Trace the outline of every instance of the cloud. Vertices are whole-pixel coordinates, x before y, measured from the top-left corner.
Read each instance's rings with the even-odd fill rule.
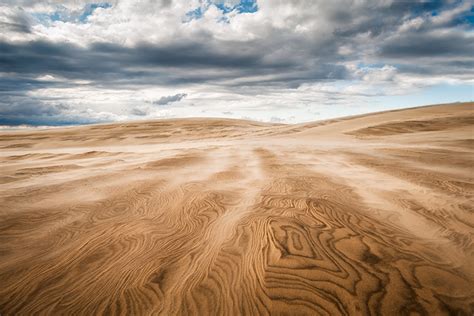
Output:
[[[148,109],[144,108],[134,107],[136,108],[132,108],[130,112],[132,115],[139,116],[144,116],[148,115],[149,112]]]
[[[299,111],[321,104],[351,104],[354,96],[362,103],[375,96],[411,93],[430,84],[446,83],[460,85],[472,84],[474,73],[472,7],[460,1],[443,0],[427,1],[360,0],[356,1],[290,0],[286,1],[272,0],[261,1],[233,0],[147,1],[115,0],[93,3],[75,0],[57,1],[4,0],[0,5],[0,78],[1,116],[28,120],[27,108],[45,123],[77,119],[77,123],[106,119],[115,120],[138,116],[149,118],[157,114],[158,109],[143,105],[144,100],[154,100],[154,104],[165,105],[182,100],[186,95],[175,91],[185,91],[192,96],[192,102],[184,102],[167,110],[166,115],[185,116],[197,115],[202,111],[219,114],[231,112],[266,120],[284,115],[280,111]],[[54,104],[65,104],[69,109],[58,110]],[[32,111],[36,106],[41,113]]]
[[[16,10],[6,9],[0,17],[0,24],[3,30],[7,30],[14,33],[31,33],[31,26],[32,22],[30,17],[22,10],[14,11]]]
[[[273,116],[270,118],[270,122],[275,123],[284,123],[286,120],[282,118]]]
[[[24,124],[37,125],[41,125],[45,122],[49,124],[56,119],[61,118],[59,123],[68,123],[62,120],[62,114],[68,109],[67,105],[61,104],[62,103],[50,104],[44,103],[40,101],[28,98],[21,100],[12,100],[10,97],[1,101],[0,106],[0,125],[19,125]]]
[[[0,102],[0,125],[20,125],[24,124],[31,125],[59,125],[86,124],[113,121],[121,120],[125,118],[107,111],[96,111],[89,108],[83,109],[76,108],[65,103],[58,99],[52,98],[48,99],[46,98],[40,99],[26,94],[18,93],[20,94],[3,96]]]
[[[47,73],[70,79],[94,80],[98,84],[150,84],[173,85],[212,82],[228,85],[279,85],[294,86],[306,81],[332,79],[342,79],[347,75],[344,66],[325,62],[323,58],[319,58],[320,62],[317,67],[310,67],[315,61],[305,59],[301,61],[291,56],[283,57],[266,55],[262,49],[253,49],[241,52],[238,48],[239,43],[231,42],[224,47],[214,47],[213,45],[194,42],[183,44],[156,45],[142,44],[132,47],[124,47],[116,44],[96,43],[87,47],[82,47],[72,44],[41,41],[17,43],[0,42],[0,67],[8,72],[22,75],[39,76]]]
[[[396,35],[389,39],[382,45],[380,54],[384,57],[406,59],[406,58],[447,57],[471,57],[474,50],[474,35],[472,34],[453,30],[448,32],[444,30],[442,31],[436,31],[404,34]]]
[[[169,96],[164,96],[159,99],[160,100],[153,101],[153,104],[162,105],[167,105],[171,103],[177,102],[181,100],[187,96],[188,95],[184,93],[181,93],[177,94]]]

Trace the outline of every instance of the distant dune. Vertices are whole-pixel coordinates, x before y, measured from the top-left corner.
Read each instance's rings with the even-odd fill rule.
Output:
[[[0,131],[0,315],[68,314],[175,315],[281,315],[354,315],[367,314],[390,315],[474,315],[474,103],[461,103],[378,113],[297,125],[268,124],[248,121],[221,119],[186,119],[107,124],[45,130]]]

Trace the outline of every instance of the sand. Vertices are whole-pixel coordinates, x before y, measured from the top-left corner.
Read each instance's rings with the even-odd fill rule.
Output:
[[[4,131],[0,133],[0,315],[62,314],[183,315],[348,314],[381,314],[472,315],[474,311],[474,226],[473,205],[474,183],[474,103],[464,103],[402,110],[296,125],[268,124],[228,119],[188,119],[122,123],[42,130]]]

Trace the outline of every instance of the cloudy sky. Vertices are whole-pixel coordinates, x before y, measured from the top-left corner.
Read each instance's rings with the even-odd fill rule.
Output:
[[[228,117],[292,123],[417,105],[472,100],[474,83],[474,9],[472,0],[421,1],[416,0],[112,0],[104,2],[68,1],[0,0],[0,125],[56,125],[176,117]]]

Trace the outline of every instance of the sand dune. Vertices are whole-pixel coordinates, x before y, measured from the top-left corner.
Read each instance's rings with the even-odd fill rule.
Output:
[[[185,119],[98,125],[46,130],[0,132],[0,315],[62,314],[187,315],[229,315],[302,314],[340,315],[379,314],[472,315],[474,311],[474,223],[473,206],[474,184],[474,103],[464,103],[386,112],[298,125],[269,124],[226,119]]]

